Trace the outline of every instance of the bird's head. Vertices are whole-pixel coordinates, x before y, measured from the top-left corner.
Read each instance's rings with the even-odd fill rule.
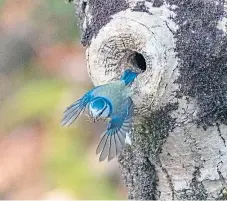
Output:
[[[111,102],[106,99],[107,98],[102,97],[98,97],[96,98],[90,102],[89,107],[89,114],[93,122],[95,122],[101,119],[107,120],[110,115],[112,110]]]

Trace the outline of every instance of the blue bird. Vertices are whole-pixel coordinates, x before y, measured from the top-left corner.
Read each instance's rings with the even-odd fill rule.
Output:
[[[130,85],[134,80],[137,76],[139,74],[128,69],[124,71],[124,72],[120,79],[111,83],[103,85],[98,86],[87,92],[85,95],[68,107],[64,113],[64,116],[61,122],[62,126],[68,126],[75,121],[80,114],[87,108],[88,108],[89,115],[92,121],[95,122],[102,119],[108,121],[106,131],[102,134],[101,139],[96,151],[96,155],[100,153],[99,161],[104,161],[108,156],[108,161],[112,159],[116,156],[121,152],[125,145],[125,140],[126,136],[130,131],[132,127],[133,118],[134,110],[134,105],[132,100],[130,97],[132,93]]]

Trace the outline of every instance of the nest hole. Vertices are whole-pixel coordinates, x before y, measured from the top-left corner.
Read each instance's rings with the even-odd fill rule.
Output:
[[[139,53],[134,51],[129,50],[127,51],[126,52],[124,57],[123,57],[121,62],[119,63],[123,66],[131,66],[132,70],[133,70],[139,73],[144,73],[142,72],[146,71],[147,66],[146,61],[143,55]]]
[[[146,70],[146,63],[145,59],[142,54],[141,54],[137,52],[135,52],[134,55],[134,60],[137,67],[138,68],[143,72]]]

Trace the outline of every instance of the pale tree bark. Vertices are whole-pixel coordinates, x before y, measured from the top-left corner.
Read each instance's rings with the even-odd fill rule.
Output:
[[[131,87],[134,91],[133,100],[136,106],[135,124],[132,134],[132,145],[126,147],[119,160],[125,185],[129,188],[129,199],[227,199],[227,52],[226,19],[227,4],[222,0],[137,0],[75,0],[75,7],[81,21],[82,39],[82,44],[87,47],[86,55],[89,75],[96,86],[118,78],[123,69],[129,66],[143,70]]]

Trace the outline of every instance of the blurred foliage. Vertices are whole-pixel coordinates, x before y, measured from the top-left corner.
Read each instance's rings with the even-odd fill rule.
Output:
[[[53,116],[53,112],[55,111],[59,101],[64,91],[65,88],[62,82],[58,80],[48,79],[48,80],[42,79],[44,80],[31,80],[28,85],[27,82],[24,86],[19,89],[17,93],[16,93],[6,101],[3,104],[2,114],[5,114],[9,115],[11,117],[9,122],[3,115],[1,115],[1,121],[2,127],[9,128],[15,127],[16,125],[21,124],[27,120],[32,119],[36,119],[40,118],[44,121],[49,121],[50,117]]]
[[[0,10],[3,4],[4,6],[4,4],[6,0],[1,0],[0,3]]]
[[[86,154],[86,150],[84,148],[84,144],[86,144],[82,138],[81,140],[81,135],[84,132],[79,129],[70,129],[71,133],[70,135],[65,135],[69,132],[66,133],[62,130],[53,130],[53,127],[51,127],[49,136],[52,146],[54,146],[53,152],[48,160],[48,165],[49,175],[56,181],[56,185],[61,188],[66,189],[70,189],[74,195],[76,199],[118,199],[114,193],[113,188],[109,183],[108,179],[104,177],[100,178],[98,173],[97,176],[91,169],[87,160]],[[77,132],[77,135],[72,134]]]
[[[47,18],[50,23],[50,26],[54,26],[55,30],[55,32],[53,36],[55,40],[56,41],[60,41],[64,40],[70,42],[74,41],[74,40],[79,38],[79,30],[77,26],[76,27],[77,23],[75,16],[75,14],[73,8],[73,4],[67,3],[65,1],[61,0],[58,1],[54,0],[48,0],[50,1],[46,1],[46,3],[41,5],[39,9],[36,10],[33,15],[33,19],[36,20],[36,23],[41,24],[47,20]],[[60,24],[61,26],[58,25]]]
[[[40,135],[37,139],[42,146],[38,147],[36,151],[40,152],[41,158],[26,158],[25,163],[29,160],[34,161],[39,160],[42,165],[40,169],[29,172],[25,169],[21,171],[30,178],[36,179],[38,172],[42,175],[42,187],[43,191],[38,192],[38,196],[33,197],[28,193],[28,189],[24,187],[20,183],[23,177],[17,175],[17,168],[15,164],[14,168],[14,175],[9,175],[12,181],[7,181],[8,187],[0,185],[0,191],[3,198],[9,199],[13,198],[13,194],[18,195],[17,199],[24,198],[29,199],[45,197],[45,193],[54,189],[59,189],[72,195],[72,199],[119,199],[123,198],[123,192],[116,189],[122,189],[122,184],[112,184],[110,177],[113,173],[109,163],[104,171],[97,166],[104,166],[98,162],[98,156],[92,162],[89,150],[95,151],[95,145],[88,132],[89,128],[80,120],[72,126],[67,128],[60,127],[60,123],[64,109],[74,100],[79,97],[89,88],[90,84],[89,80],[83,81],[79,81],[81,77],[84,77],[82,68],[86,68],[84,58],[78,58],[75,60],[74,56],[69,57],[68,53],[74,52],[72,55],[84,55],[84,50],[80,48],[78,41],[79,34],[77,28],[72,4],[67,4],[62,0],[49,0],[31,1],[27,0],[18,2],[20,6],[20,16],[16,13],[17,9],[14,4],[15,0],[0,0],[0,29],[5,33],[0,36],[5,41],[5,37],[12,43],[11,47],[16,51],[7,51],[7,59],[11,59],[17,64],[21,66],[8,64],[7,68],[12,68],[7,75],[0,69],[0,77],[3,85],[0,88],[0,149],[6,137],[13,137],[12,133],[19,135],[24,131],[33,132],[28,129],[20,129],[32,127],[38,131],[33,135]],[[19,181],[20,193],[18,194],[12,190],[15,183]],[[22,51],[23,41],[30,47]],[[0,178],[8,172],[5,168],[4,172],[0,172]],[[52,62],[48,55],[54,56],[56,62]],[[5,57],[0,57],[0,62],[4,62]],[[72,77],[71,65],[75,72]],[[39,184],[32,182],[30,185],[34,186]],[[22,44],[16,42],[21,40],[23,38]],[[20,155],[19,147],[16,152]],[[99,135],[91,137],[99,138]],[[0,165],[3,164],[0,157]],[[1,149],[4,154],[5,149]],[[108,175],[108,170],[112,173]],[[59,57],[59,50],[61,54]]]

